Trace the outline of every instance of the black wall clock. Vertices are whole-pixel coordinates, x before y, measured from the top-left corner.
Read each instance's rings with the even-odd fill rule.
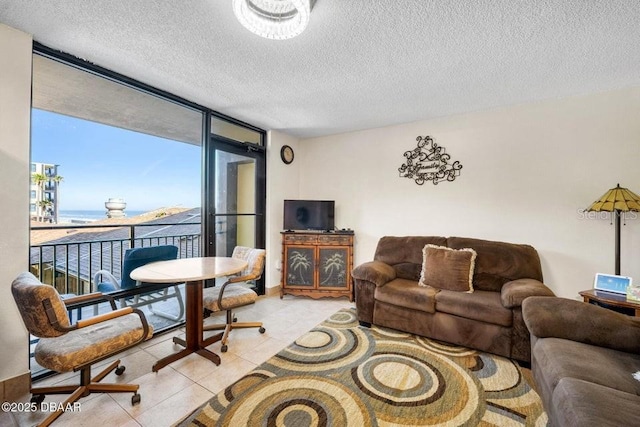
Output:
[[[289,164],[293,162],[294,158],[294,152],[292,148],[288,145],[284,145],[281,149],[280,154],[282,160],[285,164]]]

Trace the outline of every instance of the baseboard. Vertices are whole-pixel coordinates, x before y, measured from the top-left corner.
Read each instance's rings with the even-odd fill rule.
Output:
[[[1,382],[2,400],[4,402],[15,402],[26,394],[29,393],[31,381],[31,375],[29,371],[24,374],[11,378],[5,380]]]
[[[280,295],[280,285],[272,287],[266,288],[265,289],[265,296],[269,297],[273,296]]]

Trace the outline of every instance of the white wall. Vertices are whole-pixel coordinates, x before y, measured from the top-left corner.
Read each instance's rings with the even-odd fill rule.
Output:
[[[281,233],[283,225],[283,200],[299,198],[300,188],[300,169],[302,152],[300,152],[298,139],[276,131],[270,131],[267,135],[267,224],[266,248],[267,252],[265,271],[265,284],[268,289],[280,285],[281,273],[279,269],[282,252],[280,231]],[[280,151],[283,145],[290,145],[294,151],[294,162],[288,165],[281,162]]]
[[[614,228],[608,220],[584,220],[578,211],[586,207],[618,183],[640,194],[640,119],[640,87],[600,94],[543,102],[452,117],[300,141],[296,159],[300,175],[300,198],[336,199],[336,227],[356,229],[355,265],[372,259],[377,241],[382,235],[427,235],[462,236],[531,244],[540,252],[546,283],[560,296],[576,298],[578,291],[591,288],[595,272],[614,272]],[[410,179],[399,177],[398,169],[404,161],[403,153],[416,147],[416,137],[429,135],[455,159],[462,163],[461,175],[453,182],[418,185]],[[634,276],[640,282],[640,220],[629,220],[622,231],[622,274]],[[281,206],[269,211],[272,225],[281,219]],[[273,189],[274,178],[284,180],[270,173],[268,186]]]
[[[28,216],[29,208],[29,156],[32,40],[30,36],[0,23],[0,115],[0,198],[2,205],[0,213],[0,325],[3,325],[0,339],[0,382],[28,373],[28,336],[11,294],[10,286],[12,281],[20,272],[28,269],[29,228]]]

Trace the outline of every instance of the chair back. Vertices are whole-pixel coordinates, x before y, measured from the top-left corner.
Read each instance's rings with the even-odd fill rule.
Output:
[[[247,281],[251,280],[252,281],[260,279],[264,271],[266,252],[264,249],[258,249],[241,246],[236,246],[232,254],[232,258],[241,259],[248,262],[248,266],[241,272],[237,275],[246,276]]]
[[[66,327],[70,326],[69,319],[65,305],[57,291],[53,286],[41,283],[34,275],[29,272],[23,272],[12,283],[11,288],[12,294],[24,323],[30,334],[40,338],[47,338],[60,336],[66,333],[55,329],[52,325],[45,311],[44,301],[48,299],[52,306],[55,314],[60,326]]]
[[[124,257],[121,278],[121,290],[136,288],[136,281],[130,278],[131,272],[137,268],[153,262],[177,259],[178,247],[170,245],[126,249]]]

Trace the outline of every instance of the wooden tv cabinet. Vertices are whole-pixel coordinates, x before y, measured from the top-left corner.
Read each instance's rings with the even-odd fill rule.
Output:
[[[286,294],[307,296],[315,299],[325,297],[347,297],[353,302],[353,291],[351,273],[353,266],[353,249],[354,235],[352,231],[332,232],[294,232],[286,231],[281,233],[282,237],[282,269],[280,298]]]

